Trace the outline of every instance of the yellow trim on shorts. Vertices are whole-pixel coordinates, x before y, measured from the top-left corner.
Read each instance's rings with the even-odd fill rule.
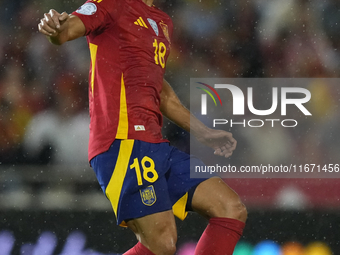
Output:
[[[173,206],[172,208],[173,212],[174,215],[181,220],[184,220],[186,217],[188,213],[185,209],[186,209],[186,206],[188,198],[188,191],[184,196],[179,199]],[[119,225],[122,227],[127,227],[127,225],[125,221],[121,221],[123,222]]]
[[[113,209],[117,217],[118,209],[118,205],[120,197],[123,184],[125,178],[133,148],[134,144],[134,140],[122,140],[120,146],[119,152],[116,164],[112,175],[108,185],[105,191],[105,193],[107,197],[110,201]]]
[[[188,191],[184,196],[179,199],[173,206],[172,208],[173,212],[174,215],[180,219],[183,220],[185,219],[188,213],[185,209],[186,209],[186,206],[188,198]]]

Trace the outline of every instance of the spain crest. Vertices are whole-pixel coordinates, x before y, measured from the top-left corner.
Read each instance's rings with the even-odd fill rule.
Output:
[[[162,21],[159,23],[163,31],[164,35],[170,44],[171,44],[169,33],[167,24],[166,24]]]
[[[148,206],[152,206],[156,201],[156,196],[155,191],[153,185],[151,185],[142,190],[140,190],[140,193],[143,204],[147,205]]]
[[[157,36],[159,36],[159,32],[157,24],[155,21],[149,18],[147,18],[147,19],[149,23],[153,29]]]

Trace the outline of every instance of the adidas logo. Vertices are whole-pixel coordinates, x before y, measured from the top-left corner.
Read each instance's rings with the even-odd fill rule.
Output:
[[[138,20],[133,23],[136,25],[138,25],[142,27],[148,28],[148,26],[147,26],[142,18],[143,17],[140,17],[137,19]]]
[[[135,130],[136,131],[145,131],[145,127],[142,125],[136,125],[134,126]]]

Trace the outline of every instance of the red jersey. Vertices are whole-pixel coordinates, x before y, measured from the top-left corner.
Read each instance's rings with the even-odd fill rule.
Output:
[[[89,104],[91,121],[90,125],[89,156],[90,160],[97,155],[108,150],[114,139],[134,139],[152,143],[166,142],[161,135],[162,115],[160,111],[160,94],[162,87],[166,63],[170,50],[170,40],[173,29],[172,21],[169,16],[157,8],[148,6],[141,0],[93,0],[88,1],[72,14],[78,16],[86,26],[86,34],[91,56],[91,65],[89,79]]]

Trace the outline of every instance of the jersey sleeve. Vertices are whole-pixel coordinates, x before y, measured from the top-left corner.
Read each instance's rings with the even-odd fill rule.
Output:
[[[77,16],[81,19],[85,26],[86,30],[86,35],[96,31],[99,32],[105,29],[107,25],[111,23],[116,21],[120,12],[121,5],[121,1],[115,0],[88,0],[80,7],[75,11],[71,14]]]

